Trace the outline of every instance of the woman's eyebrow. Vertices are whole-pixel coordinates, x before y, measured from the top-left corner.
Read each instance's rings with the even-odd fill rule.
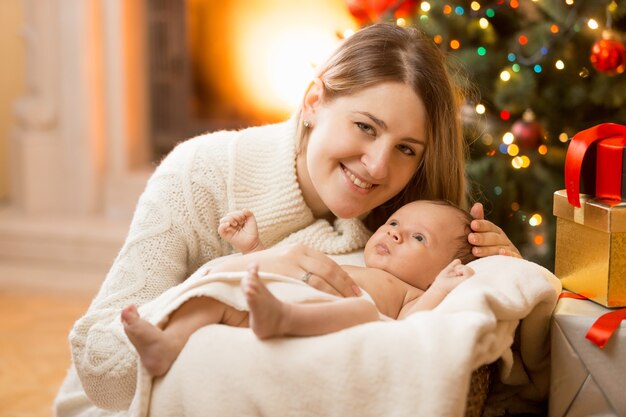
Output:
[[[425,147],[425,141],[412,138],[405,138],[404,140],[407,142],[414,143],[412,144],[420,145]]]
[[[384,130],[387,130],[387,124],[382,120],[376,117],[370,113],[369,112],[361,111],[354,112],[363,115],[369,118],[373,122]],[[423,140],[417,139],[410,137],[409,137],[402,139],[408,142],[423,146],[425,146],[425,141]]]
[[[369,118],[376,124],[385,130],[387,129],[387,126],[385,122],[371,114],[372,113],[361,111],[357,111],[356,113],[363,115]]]

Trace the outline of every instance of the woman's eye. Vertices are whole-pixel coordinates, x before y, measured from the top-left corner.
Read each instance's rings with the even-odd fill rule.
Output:
[[[376,132],[373,127],[365,123],[361,122],[357,122],[355,123],[358,128],[367,134],[371,135],[375,135],[377,133]]]
[[[398,222],[394,220],[392,220],[389,224],[391,225],[389,226],[394,226],[394,227],[398,225]]]
[[[401,144],[396,147],[403,153],[407,155],[412,156],[416,155],[415,151],[410,147],[406,145]]]
[[[421,234],[417,234],[412,237],[419,242],[423,242],[425,241],[425,237]]]

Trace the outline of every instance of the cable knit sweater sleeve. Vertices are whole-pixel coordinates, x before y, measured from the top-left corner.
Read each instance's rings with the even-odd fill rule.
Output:
[[[110,409],[127,409],[135,391],[137,356],[124,333],[119,318],[121,309],[128,304],[144,305],[169,288],[181,282],[205,260],[221,256],[225,249],[215,233],[208,232],[226,209],[226,177],[217,163],[211,163],[204,154],[202,172],[197,172],[198,154],[204,138],[200,137],[180,144],[158,167],[139,200],[127,238],[100,290],[84,316],[76,322],[70,334],[70,340],[73,360],[85,391],[92,402],[99,407]],[[227,160],[228,144],[217,141],[211,145],[213,160]],[[204,210],[212,212],[206,218],[212,219],[201,224],[196,213],[196,204],[205,204]]]

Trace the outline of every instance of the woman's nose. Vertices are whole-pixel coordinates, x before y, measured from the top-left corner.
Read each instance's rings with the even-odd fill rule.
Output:
[[[372,142],[366,152],[363,156],[362,161],[371,177],[376,180],[381,180],[387,177],[389,169],[389,165],[390,151],[384,146],[383,141],[379,139],[379,140]]]

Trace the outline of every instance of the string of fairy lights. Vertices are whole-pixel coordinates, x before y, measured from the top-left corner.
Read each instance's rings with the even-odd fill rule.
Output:
[[[544,42],[532,55],[526,56],[520,50],[530,42],[527,34],[521,33],[506,56],[509,66],[501,70],[499,77],[502,82],[507,82],[524,67],[529,68],[538,75],[547,70],[551,64],[555,71],[563,71],[566,67],[566,60],[556,54],[553,62],[548,62],[547,58],[551,49],[559,40],[571,38],[585,26],[594,31],[601,29],[599,22],[592,18],[580,17],[573,0],[564,1],[570,8],[565,19],[560,25],[556,23],[550,24],[548,36],[543,36]],[[510,162],[513,169],[526,169],[530,167],[532,154],[526,156],[516,143],[516,127],[521,124],[526,126],[534,125],[537,133],[543,137],[535,150],[539,157],[545,156],[550,151],[546,143],[547,135],[535,120],[532,110],[528,109],[524,113],[522,120],[514,123],[512,129],[503,133],[497,150],[502,154],[510,156]],[[491,7],[483,8],[479,2],[472,1],[468,12],[461,6],[443,5],[443,15],[472,13],[478,21],[478,26],[486,31],[497,12]],[[520,212],[519,219],[534,228],[543,224],[543,213],[533,213],[529,215]],[[420,4],[421,13],[419,19],[423,21],[428,19],[431,6],[427,1]],[[544,232],[537,230],[532,239],[533,243],[538,246],[545,244]],[[456,50],[462,48],[462,39],[448,39],[449,49]],[[607,27],[605,31],[610,30],[610,17],[617,5],[614,0],[607,8]],[[488,47],[480,44],[476,49],[477,56],[485,58],[488,54]],[[485,134],[480,138],[485,145],[490,146],[494,144],[493,135]],[[480,115],[485,115],[488,110],[484,104],[479,103],[475,105],[475,112]],[[502,108],[497,116],[504,121],[510,121],[511,113]],[[581,78],[589,77],[589,68],[583,67],[577,70]],[[558,135],[558,140],[564,143],[569,140],[569,136],[565,131]],[[512,202],[511,213],[519,212],[520,208],[519,202]],[[508,1],[508,7],[516,9],[520,6],[517,0]],[[433,39],[438,45],[445,41],[442,35],[435,35]],[[503,187],[496,185],[493,190],[496,195],[501,195]],[[495,156],[496,149],[489,149],[487,156]],[[398,18],[398,25],[407,23]]]
[[[566,57],[560,55],[557,47],[584,30],[602,41],[611,40],[612,44],[601,45],[602,50],[594,51],[600,42],[595,43],[591,52],[590,64],[598,71],[610,76],[624,73],[624,45],[612,32],[611,17],[619,5],[613,0],[606,8],[606,17],[604,23],[593,17],[581,15],[578,5],[584,0],[562,0],[566,10],[565,17],[556,22],[549,22],[537,48],[537,39],[530,39],[534,34],[521,32],[505,52],[507,65],[499,71],[499,81],[503,83],[511,82],[522,70],[529,70],[538,77],[549,71],[574,71],[578,77],[585,78],[590,76],[590,69],[586,66],[575,67]],[[500,0],[485,6],[479,1],[472,1],[468,6],[448,2],[443,5],[439,2],[399,0],[377,1],[378,9],[372,7],[372,1],[346,0],[352,14],[357,19],[373,21],[394,19],[398,26],[426,26],[430,19],[456,16],[470,18],[474,25],[484,31],[488,31],[498,13],[504,12],[501,8],[515,9],[532,6],[528,4],[523,5],[517,0]],[[483,133],[480,139],[487,148],[486,157],[494,156],[498,153],[510,157],[510,165],[515,170],[525,170],[533,165],[533,158],[545,157],[550,151],[547,132],[540,125],[531,109],[527,109],[520,120],[514,121],[504,133],[498,133],[499,139],[487,132]],[[506,123],[511,123],[512,113],[506,109],[498,109],[479,102],[471,105],[473,113],[483,118],[494,117]],[[446,49],[457,51],[470,45],[464,45],[464,39],[441,33],[431,35],[435,43]],[[518,213],[516,217],[533,228],[542,225],[544,215],[540,213],[527,214],[520,211],[520,203],[512,202],[511,213]],[[503,53],[495,50],[487,43],[476,46],[472,43],[477,58],[493,59],[493,53]],[[531,240],[539,247],[545,243],[545,231],[537,230]],[[562,131],[555,139],[562,143],[568,143],[570,134]],[[524,144],[522,134],[538,135],[537,141],[532,139]],[[496,196],[502,195],[502,186],[496,185],[493,191]],[[528,54],[528,44],[534,40],[532,53]],[[406,13],[407,6],[413,6],[413,13]],[[404,8],[404,13],[399,15],[400,6]],[[532,0],[532,4],[541,0]]]

